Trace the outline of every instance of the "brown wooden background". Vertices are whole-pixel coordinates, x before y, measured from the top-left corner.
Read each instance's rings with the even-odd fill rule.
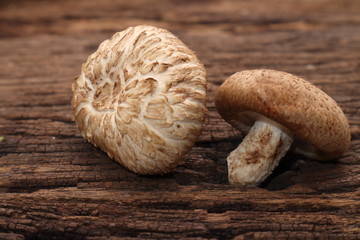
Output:
[[[283,0],[243,1],[229,0],[185,1],[181,0],[81,1],[24,1],[1,0],[0,6],[0,136],[6,137],[0,143],[0,239],[118,239],[124,237],[131,239],[157,238],[280,239],[360,239],[360,0]],[[173,173],[160,177],[139,177],[125,170],[99,150],[85,142],[73,122],[71,108],[71,83],[89,54],[95,51],[100,42],[129,25],[148,24],[169,29],[197,53],[208,71],[208,116],[203,133],[197,144]],[[335,99],[343,109],[351,124],[352,144],[348,152],[336,162],[324,163],[309,160],[299,156],[288,155],[270,178],[258,188],[245,189],[227,184],[226,156],[242,141],[242,136],[220,118],[214,108],[214,93],[219,84],[236,71],[256,68],[268,68],[286,71],[302,76],[321,88]]]

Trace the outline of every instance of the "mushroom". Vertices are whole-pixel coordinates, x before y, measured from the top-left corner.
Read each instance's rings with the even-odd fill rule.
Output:
[[[307,81],[288,73],[272,70],[249,70],[236,73],[229,77],[216,92],[216,107],[221,116],[234,127],[247,135],[242,142],[228,157],[228,177],[230,183],[248,186],[256,186],[268,177],[278,164],[280,160],[290,148],[294,151],[307,157],[319,160],[327,160],[334,159],[340,156],[348,149],[350,142],[350,130],[346,117],[334,100],[318,88]]]
[[[73,83],[72,88],[73,92],[72,105],[75,120],[83,137],[97,147],[101,148],[112,158],[128,169],[140,175],[167,173],[179,164],[180,160],[190,149],[201,133],[204,120],[206,89],[206,71],[194,53],[174,35],[166,30],[150,26],[134,26],[115,34],[108,40],[102,42],[96,52],[90,55],[86,62],[82,65],[81,74]]]

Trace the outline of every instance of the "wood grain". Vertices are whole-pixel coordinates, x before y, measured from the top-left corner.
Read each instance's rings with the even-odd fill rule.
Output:
[[[210,239],[360,239],[360,2],[356,0],[341,0],[297,1],[293,0],[243,1],[228,0],[186,1],[175,0],[91,1],[16,1],[4,0],[0,4],[0,135],[6,137],[0,144],[0,239],[145,239],[174,239],[187,238]],[[148,24],[166,28],[175,34],[196,52],[208,71],[208,113],[204,131],[197,144],[173,172],[165,176],[141,177],[127,171],[100,151],[84,141],[74,123],[70,106],[72,80],[79,74],[81,65],[103,40],[129,25]],[[237,71],[256,68],[270,68],[297,74],[318,86],[335,99],[345,112],[351,126],[352,143],[350,149],[342,158],[330,163],[318,162],[288,154],[268,180],[259,187],[248,189],[228,185],[226,157],[241,141],[243,136],[220,118],[214,107],[214,94],[218,86],[229,76]]]

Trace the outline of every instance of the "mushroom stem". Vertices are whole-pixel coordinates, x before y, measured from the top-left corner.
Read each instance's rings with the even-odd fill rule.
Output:
[[[228,163],[229,181],[232,184],[238,184],[246,186],[256,186],[269,176],[285,154],[287,152],[293,141],[293,137],[289,135],[273,124],[267,121],[261,120],[255,121],[255,123],[239,146],[232,152],[230,154],[227,159]]]

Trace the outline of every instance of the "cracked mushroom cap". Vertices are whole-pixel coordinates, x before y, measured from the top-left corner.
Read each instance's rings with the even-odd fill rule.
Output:
[[[293,145],[295,152],[300,153],[308,157],[321,160],[333,159],[339,157],[348,149],[350,142],[350,131],[348,122],[343,112],[334,100],[321,90],[315,86],[299,77],[288,73],[272,70],[249,70],[240,72],[231,76],[221,85],[216,94],[216,106],[218,111],[222,117],[236,128],[247,134],[255,121],[264,119],[269,122],[278,127],[295,139],[294,145]]]
[[[176,37],[166,30],[148,26],[136,26],[117,33],[108,40],[102,42],[97,51],[90,55],[86,62],[82,66],[81,75],[72,84],[73,95],[72,104],[75,120],[83,137],[106,152],[111,157],[133,172],[140,174],[159,174],[168,172],[178,164],[180,160],[190,149],[201,133],[205,115],[206,76],[205,69],[192,51]]]

